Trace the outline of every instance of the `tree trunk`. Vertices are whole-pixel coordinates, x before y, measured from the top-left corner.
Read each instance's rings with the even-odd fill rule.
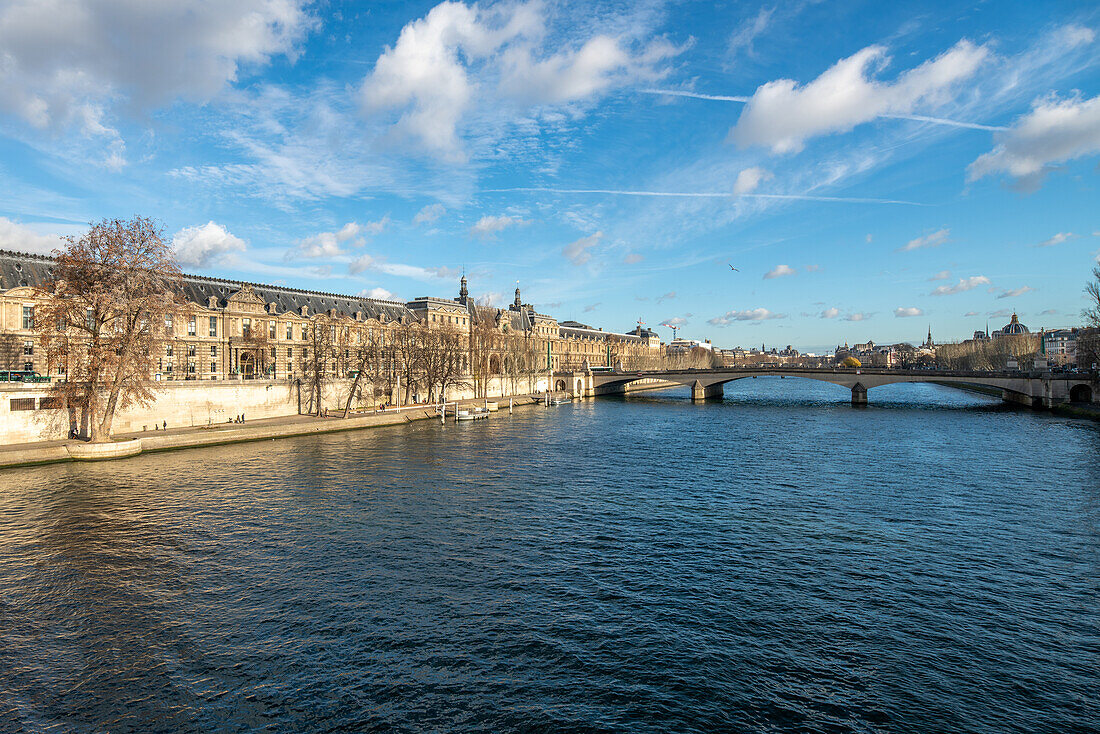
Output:
[[[350,389],[343,413],[342,418],[348,418],[352,404],[358,391],[363,371],[362,369],[357,371],[356,376]]]

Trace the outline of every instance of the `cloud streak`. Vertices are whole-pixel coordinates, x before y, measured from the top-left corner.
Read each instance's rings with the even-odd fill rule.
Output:
[[[972,277],[960,279],[957,284],[951,286],[943,285],[939,286],[932,291],[931,295],[935,296],[952,295],[968,291],[973,289],[981,285],[987,285],[991,282],[989,278],[985,276],[970,276]]]
[[[767,200],[781,200],[899,205],[924,207],[929,205],[913,201],[857,197],[839,197],[789,194],[760,194],[752,193],[736,194],[732,192],[682,192],[610,189],[575,189],[548,187],[514,187],[510,188],[484,189],[482,193],[545,193],[571,195],[612,195],[616,196],[725,199],[749,198]]]
[[[764,308],[757,308],[745,310],[735,310],[729,311],[722,315],[709,319],[708,323],[715,326],[726,326],[734,322],[760,322],[768,320],[783,319],[788,316],[785,314],[772,312]]]
[[[894,114],[887,113],[876,116],[882,119],[896,119],[930,123],[959,128],[989,131],[1006,131],[1008,127],[969,122],[940,117],[911,114]],[[700,93],[682,90],[666,89],[639,89],[640,93],[663,96],[668,96],[713,101],[728,102],[745,104],[751,100],[752,96],[736,95],[720,95]]]
[[[939,230],[923,236],[912,239],[905,245],[897,250],[901,252],[907,252],[922,248],[937,247],[947,241],[951,231],[947,227]]]

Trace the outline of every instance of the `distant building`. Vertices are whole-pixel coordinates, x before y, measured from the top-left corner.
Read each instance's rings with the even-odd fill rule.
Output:
[[[1072,366],[1077,364],[1077,343],[1078,329],[1059,329],[1047,331],[1042,334],[1042,347],[1048,364],[1063,366]]]
[[[1007,336],[1013,336],[1026,334],[1030,333],[1028,327],[1018,321],[1017,314],[1014,312],[1009,323],[1000,329],[994,331],[991,336],[995,339]]]
[[[675,338],[668,346],[669,353],[688,352],[696,348],[702,348],[708,350],[712,350],[713,346],[709,340],[694,340],[683,338]]]

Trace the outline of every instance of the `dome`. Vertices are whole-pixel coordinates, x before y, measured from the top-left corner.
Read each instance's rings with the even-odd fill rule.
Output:
[[[1005,335],[1016,335],[1029,333],[1028,327],[1019,322],[1016,313],[1013,313],[1009,324],[1001,329],[1001,333]]]

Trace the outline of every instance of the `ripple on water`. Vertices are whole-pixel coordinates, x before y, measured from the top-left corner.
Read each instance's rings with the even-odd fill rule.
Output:
[[[469,425],[435,424],[155,455],[102,465],[57,465],[0,474],[0,720],[15,730],[287,730],[884,731],[1095,731],[1100,720],[1100,431],[1097,426],[1004,407],[993,401],[928,384],[877,388],[866,411],[850,409],[847,393],[827,384],[759,379],[727,385],[725,401],[693,406],[683,390],[524,411]]]

